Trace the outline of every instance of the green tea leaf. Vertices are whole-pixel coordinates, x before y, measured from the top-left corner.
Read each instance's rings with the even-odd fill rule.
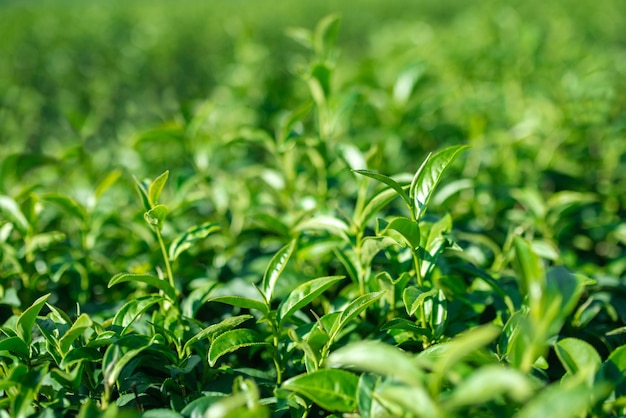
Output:
[[[151,183],[148,190],[148,197],[152,208],[156,206],[158,203],[159,198],[164,187],[168,179],[169,175],[169,170],[166,170]]]
[[[411,385],[422,385],[425,374],[423,370],[419,367],[417,362],[408,355],[397,348],[377,341],[363,341],[356,342],[340,348],[330,354],[326,363],[327,367],[345,368],[378,374],[384,376],[389,376]]]
[[[114,169],[106,174],[106,175],[97,185],[94,191],[94,196],[97,201],[110,187],[114,185],[121,176],[123,172],[119,169]]]
[[[566,418],[579,417],[582,411],[588,411],[598,400],[603,398],[609,394],[611,390],[610,385],[604,384],[596,385],[590,388],[584,381],[574,386],[562,385],[559,383],[554,383],[542,390],[534,397],[522,407],[520,411],[514,416],[517,418],[534,418],[539,417]]]
[[[186,352],[192,345],[201,340],[206,339],[210,340],[221,334],[234,328],[246,321],[254,317],[251,315],[245,314],[226,318],[217,324],[213,324],[203,329],[188,340],[183,347],[183,352]]]
[[[364,229],[367,223],[372,217],[378,213],[387,205],[400,195],[395,190],[391,189],[385,189],[373,196],[364,207],[361,212],[355,214],[355,222],[360,228]]]
[[[330,333],[331,336],[334,336],[354,318],[362,312],[368,307],[380,299],[386,292],[373,292],[362,295],[353,300],[342,312],[339,318],[335,323]]]
[[[30,229],[30,225],[24,214],[23,214],[18,205],[10,196],[0,195],[0,212],[4,213],[7,217],[15,226],[22,234],[26,234]]]
[[[446,170],[450,165],[468,146],[453,146],[428,156],[414,177],[409,190],[409,196],[412,200],[415,219],[419,220],[423,217],[429,201],[433,193]]]
[[[405,217],[395,217],[388,223],[383,219],[379,219],[377,227],[378,234],[383,235],[388,231],[391,230],[398,232],[411,249],[414,252],[420,245],[420,229],[417,223]]]
[[[422,306],[427,298],[432,297],[436,295],[438,291],[437,289],[433,289],[426,291],[424,291],[419,288],[415,286],[407,286],[403,292],[403,301],[406,310],[409,316],[413,316],[418,309]]]
[[[171,286],[167,280],[163,280],[153,275],[126,273],[118,273],[108,282],[108,288],[120,283],[127,282],[143,283],[156,288],[164,292],[164,293],[170,300],[175,301],[177,298],[177,291]]]
[[[8,351],[13,353],[17,355],[22,359],[29,359],[29,348],[22,338],[15,336],[0,340],[0,351]]]
[[[214,366],[218,359],[224,355],[235,351],[241,348],[253,346],[267,345],[262,336],[256,331],[249,329],[235,329],[223,333],[216,338],[211,345],[209,351],[208,358],[210,366]]]
[[[313,46],[317,55],[321,57],[329,58],[333,51],[339,29],[339,25],[341,18],[339,14],[330,14],[319,21],[315,28],[313,35]]]
[[[63,209],[63,210],[77,219],[84,222],[87,216],[85,208],[72,198],[71,197],[55,193],[47,193],[40,196],[42,200],[47,201],[53,203]]]
[[[557,342],[554,348],[558,357],[568,374],[573,376],[579,373],[593,375],[600,369],[602,361],[595,348],[585,341],[575,338],[566,338]]]
[[[130,335],[120,338],[108,347],[104,355],[102,362],[102,369],[105,386],[112,387],[116,382],[124,367],[140,353],[151,346],[157,337],[157,334],[151,338],[144,336]]]
[[[330,411],[345,412],[352,412],[356,407],[356,396],[358,381],[358,377],[354,374],[346,371],[334,369],[322,369],[311,373],[301,374],[285,381],[281,387],[290,390],[308,398],[325,409]]]
[[[353,170],[354,172],[374,179],[385,184],[395,191],[405,202],[410,210],[412,206],[412,202],[402,186],[390,177],[378,173],[370,170]]]
[[[155,304],[165,299],[160,296],[144,296],[139,298],[131,300],[125,304],[118,310],[113,319],[113,324],[124,328],[121,334],[125,334],[130,326],[148,309]]]
[[[538,383],[530,378],[525,374],[517,370],[504,367],[500,365],[487,365],[476,370],[454,388],[450,394],[446,398],[444,404],[447,408],[454,409],[474,405],[481,405],[505,395],[514,401],[519,403],[524,402],[532,396],[537,388]]]
[[[211,234],[221,229],[219,224],[207,222],[200,225],[194,226],[188,229],[183,233],[177,236],[172,242],[169,248],[169,257],[170,261],[176,260],[179,256],[182,253],[188,249],[196,242],[204,239]]]
[[[442,418],[445,416],[424,387],[415,385],[410,386],[398,384],[394,382],[387,382],[377,388],[376,395],[377,399],[386,407],[393,411],[394,416],[401,416]]]
[[[91,327],[93,323],[90,317],[86,314],[81,314],[76,320],[72,326],[63,336],[59,341],[59,347],[63,355],[65,355],[69,352],[74,341],[82,335],[86,329]]]
[[[520,275],[520,285],[523,296],[528,296],[530,309],[536,311],[540,309],[541,300],[545,287],[545,271],[542,263],[538,256],[533,251],[529,242],[521,237],[517,236],[513,240],[516,254],[516,262]]]
[[[435,345],[421,352],[417,358],[433,361],[434,365],[434,371],[442,376],[453,366],[463,360],[470,354],[492,342],[501,332],[500,328],[494,325],[481,325],[464,332],[458,335],[453,339],[448,342]]]
[[[326,231],[335,236],[342,238],[344,241],[349,242],[350,240],[348,236],[349,226],[342,220],[332,216],[326,215],[318,215],[304,220],[293,227],[293,232],[300,232],[309,230],[316,231]]]
[[[344,279],[344,276],[329,276],[311,280],[302,284],[288,294],[289,295],[282,301],[277,310],[277,322],[282,325],[286,319],[287,319],[297,311],[309,303],[334,284]]]
[[[158,204],[148,211],[144,213],[144,218],[149,225],[154,228],[158,229],[159,231],[163,229],[165,219],[168,213],[168,208],[164,205]]]
[[[259,311],[266,315],[269,313],[269,309],[266,303],[262,301],[244,297],[238,296],[219,296],[208,299],[207,302],[218,302],[241,308],[258,310]]]
[[[15,330],[17,334],[27,346],[31,345],[33,328],[36,318],[50,296],[50,294],[46,294],[38,299],[18,317]]]
[[[265,296],[266,300],[270,301],[273,297],[274,288],[278,279],[285,268],[296,246],[297,240],[292,240],[278,251],[272,258],[265,272],[262,282],[262,289]]]

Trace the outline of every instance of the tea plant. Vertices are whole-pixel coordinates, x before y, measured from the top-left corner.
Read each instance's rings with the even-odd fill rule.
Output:
[[[0,105],[2,153],[0,174],[0,416],[308,417],[619,416],[625,414],[624,286],[623,153],[619,65],[615,63],[621,34],[606,17],[619,15],[620,5],[579,5],[597,38],[581,36],[580,22],[568,6],[543,5],[560,27],[535,16],[528,6],[485,4],[485,10],[459,5],[457,19],[448,20],[436,6],[406,4],[401,20],[380,20],[383,8],[345,3],[364,22],[375,22],[364,36],[349,13],[327,15],[311,29],[289,27],[276,48],[265,41],[274,34],[270,19],[231,19],[220,36],[189,4],[170,12],[158,5],[149,11],[121,4],[109,12],[88,8],[63,39],[51,13],[46,20],[27,7],[2,6],[9,16],[42,23],[51,36],[4,27],[15,39],[2,48],[17,54],[52,43],[77,45],[60,55],[38,55],[50,71],[35,77],[27,61],[2,61],[0,69],[15,84]],[[116,48],[127,58],[118,64],[123,71],[146,72],[146,80],[130,86],[120,72],[109,74],[97,64]],[[202,52],[196,35],[211,34],[216,50],[230,50],[229,58]],[[49,110],[30,84],[49,90],[62,112]],[[289,16],[311,23],[316,6],[305,4]],[[73,77],[64,62],[75,54],[88,63]],[[191,89],[186,80],[201,79],[197,60],[216,71]],[[54,89],[58,81],[80,80],[85,90]],[[133,91],[142,115],[133,119],[133,106],[119,106]],[[40,125],[21,124],[24,109],[42,118]],[[162,23],[169,18],[186,22],[171,33]],[[419,10],[425,21],[410,20],[408,10]],[[4,106],[18,96],[24,100],[15,110]],[[231,13],[226,4],[210,18]],[[602,146],[583,138],[602,138]]]

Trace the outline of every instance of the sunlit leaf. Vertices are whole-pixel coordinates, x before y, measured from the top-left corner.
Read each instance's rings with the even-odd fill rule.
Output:
[[[207,302],[218,302],[237,307],[248,309],[252,309],[257,310],[265,314],[269,313],[269,309],[266,303],[262,301],[254,299],[238,296],[219,296],[208,299]]]
[[[163,227],[165,219],[168,213],[168,208],[164,205],[160,204],[153,207],[148,211],[144,213],[144,218],[149,225],[156,229],[161,230]]]
[[[220,230],[220,225],[215,223],[207,222],[200,225],[193,226],[175,238],[171,243],[169,249],[169,257],[170,261],[176,260],[179,256],[181,254],[192,246],[196,242],[204,239],[213,233]]]
[[[259,333],[250,329],[235,329],[223,333],[216,338],[211,345],[209,351],[208,358],[210,366],[214,366],[218,359],[226,354],[233,352],[241,348],[253,346],[266,345],[267,344]]]
[[[231,316],[216,324],[211,325],[203,329],[188,340],[183,347],[183,351],[185,351],[198,341],[205,339],[211,340],[217,336],[234,328],[246,321],[253,318],[252,315],[246,315]]]
[[[424,377],[424,371],[419,367],[417,362],[408,355],[397,348],[390,345],[375,341],[363,341],[349,344],[332,352],[327,361],[327,366],[331,367],[344,368],[378,374],[384,376],[389,376],[412,385],[421,385]]]
[[[282,387],[300,394],[308,398],[325,409],[330,411],[345,412],[352,412],[356,407],[356,394],[358,382],[358,377],[354,374],[346,371],[334,369],[322,369],[311,373],[301,374],[290,379],[284,382]]]
[[[93,323],[90,317],[86,314],[81,314],[72,325],[72,326],[63,336],[59,341],[59,346],[63,354],[68,353],[72,345],[76,339],[80,337],[85,331],[87,329],[91,327]]]
[[[171,286],[167,280],[163,280],[155,276],[146,274],[118,273],[108,282],[108,289],[117,284],[126,282],[143,283],[156,288],[164,292],[164,293],[169,299],[173,301],[177,299],[177,294],[175,289]]]
[[[456,408],[474,405],[481,405],[505,395],[516,402],[523,402],[530,398],[538,387],[538,383],[530,378],[525,374],[514,369],[507,368],[499,365],[488,365],[478,369],[454,388],[446,398],[444,405],[448,408]]]
[[[292,240],[275,254],[270,261],[265,271],[262,282],[262,289],[266,299],[269,301],[273,298],[274,289],[279,277],[285,268],[296,247],[297,242],[296,240]]]
[[[409,197],[402,186],[390,177],[384,175],[370,170],[353,170],[354,172],[374,179],[385,184],[397,193],[406,203],[408,208],[412,208],[412,203],[409,198]]]
[[[16,332],[17,334],[28,347],[32,340],[33,327],[36,319],[47,300],[50,296],[50,293],[40,297],[28,308],[19,316],[16,325]]]
[[[151,207],[157,206],[162,191],[168,179],[169,175],[169,170],[166,170],[153,181],[150,185],[148,191],[149,202],[151,203]]]
[[[290,292],[288,296],[282,301],[277,310],[277,320],[280,325],[298,310],[310,303],[313,300],[334,284],[344,279],[344,276],[329,276],[311,280],[302,284]]]
[[[440,151],[427,157],[423,164],[417,172],[411,184],[410,188],[409,195],[413,202],[412,206],[415,212],[415,218],[419,220],[422,218],[429,201],[447,168],[468,146],[453,146]]]
[[[17,203],[12,198],[8,196],[0,195],[0,210],[15,226],[22,234],[26,233],[30,228],[29,223],[25,216],[20,209]]]
[[[131,300],[125,304],[118,310],[113,319],[113,324],[123,327],[125,330],[121,333],[125,333],[130,326],[145,312],[152,306],[164,299],[160,296],[146,296]]]

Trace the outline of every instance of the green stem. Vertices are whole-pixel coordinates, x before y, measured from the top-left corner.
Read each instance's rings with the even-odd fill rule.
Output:
[[[170,284],[177,292],[173,275],[166,248],[160,231],[158,228],[154,228],[156,233],[157,237],[164,261],[166,270],[166,274],[168,278]]]

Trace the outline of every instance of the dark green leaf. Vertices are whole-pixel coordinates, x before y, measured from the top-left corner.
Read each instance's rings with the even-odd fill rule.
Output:
[[[129,335],[116,341],[107,348],[102,361],[102,369],[105,386],[112,387],[116,382],[124,367],[140,353],[151,346],[157,337],[156,335],[151,338],[141,336]]]
[[[0,341],[0,351],[8,351],[13,353],[17,355],[22,359],[29,359],[29,350],[28,345],[24,342],[22,338],[16,336],[4,339]]]

